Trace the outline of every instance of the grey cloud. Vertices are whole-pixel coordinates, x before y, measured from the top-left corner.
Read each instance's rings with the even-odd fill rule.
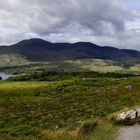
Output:
[[[131,48],[133,47],[138,49],[138,43],[139,43],[138,39],[139,33],[136,33],[136,31],[131,32],[126,29],[126,22],[133,21],[133,18],[139,15],[133,13],[137,13],[128,9],[116,0],[5,0],[0,2],[0,44],[16,42],[26,38],[36,37],[40,37],[54,42],[68,42],[85,41],[89,41],[103,45],[114,45],[112,46],[127,48],[129,44]]]
[[[123,31],[124,29],[124,17],[121,13],[125,14],[129,14],[123,8],[121,9],[117,4],[116,0],[107,0],[109,1],[103,0],[99,1],[95,0],[70,0],[72,1],[66,0],[60,0],[54,1],[47,0],[45,1],[41,1],[44,3],[42,4],[39,2],[34,2],[34,4],[38,5],[41,10],[37,12],[40,13],[36,15],[33,20],[35,20],[34,24],[31,27],[32,30],[41,33],[41,32],[45,34],[48,33],[52,33],[60,32],[66,31],[64,32],[68,32],[63,29],[68,29],[68,27],[70,27],[73,32],[73,28],[69,25],[73,26],[78,25],[83,28],[92,30],[93,34],[97,34],[99,35],[103,33],[108,33],[109,33],[107,28],[107,32],[106,32],[106,28],[110,26],[111,30],[118,31]]]

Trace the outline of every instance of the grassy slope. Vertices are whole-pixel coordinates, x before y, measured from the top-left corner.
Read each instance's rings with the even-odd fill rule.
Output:
[[[92,140],[90,139],[101,140],[103,138],[107,140],[112,139],[118,127],[112,124],[112,122],[108,119],[111,114],[125,108],[130,108],[137,105],[140,105],[140,81],[139,83],[140,77],[131,77],[122,79],[116,78],[109,78],[105,77],[95,78],[94,75],[88,75],[81,76],[83,75],[75,76],[69,76],[62,81],[63,77],[59,82],[59,76],[54,77],[52,81],[48,82],[34,82],[11,82],[6,81],[0,82],[0,139],[5,140],[17,140],[54,139],[54,140],[61,139],[66,139],[75,140],[80,126],[75,125],[75,122],[81,120],[83,124],[86,120],[91,120],[97,122],[98,124],[97,128],[93,132],[93,133],[83,139]],[[124,86],[129,84],[133,87],[132,91],[128,91],[124,90]],[[56,126],[58,126],[59,130],[55,130]]]
[[[27,64],[29,64],[29,61],[23,56],[18,54],[10,53],[11,54],[6,54],[0,55],[0,67],[13,66],[19,65],[19,66]]]
[[[82,60],[78,60],[72,61],[73,60],[66,61],[67,63],[72,65],[72,64],[78,67],[79,68],[84,69],[90,71],[105,72],[115,72],[130,73],[139,73],[140,71],[140,67],[139,63],[135,64],[137,63],[133,63],[133,64],[128,61],[129,62],[119,62],[110,60],[96,59],[82,59],[84,60],[80,59]]]
[[[10,54],[6,55],[1,55],[0,58],[0,66],[3,70],[5,72],[14,73],[18,73],[22,72],[24,73],[34,71],[41,71],[45,70],[50,71],[72,71],[88,71],[107,72],[113,72],[130,73],[140,73],[140,66],[139,62],[135,63],[136,62],[132,63],[129,59],[128,61],[118,62],[109,60],[97,59],[85,59],[61,61],[43,62],[31,62],[21,55],[13,54]],[[7,68],[8,67],[10,68]]]

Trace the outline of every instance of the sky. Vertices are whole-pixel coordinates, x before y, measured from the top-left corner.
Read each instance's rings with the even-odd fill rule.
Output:
[[[0,45],[7,45],[12,44],[25,39],[34,38],[41,38],[53,42],[80,42],[78,41],[87,42],[92,42],[104,46],[112,46],[120,48],[140,50],[140,0],[5,0],[0,2]]]

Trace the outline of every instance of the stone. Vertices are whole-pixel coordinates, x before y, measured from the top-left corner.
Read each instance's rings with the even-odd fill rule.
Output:
[[[82,123],[82,121],[77,121],[73,124],[77,125],[81,125]]]
[[[131,111],[123,112],[122,113],[118,115],[117,120],[124,120],[128,118],[131,119],[136,119],[137,115],[135,114],[137,114],[136,110],[129,110]]]
[[[127,85],[123,88],[126,90],[130,90],[128,91],[132,90],[132,86],[131,85]]]
[[[118,90],[114,89],[112,91],[113,94],[117,94],[118,92]]]
[[[136,110],[131,110],[127,112],[126,113],[126,118],[132,119],[136,119],[137,115],[135,114],[137,113]]]
[[[123,113],[119,114],[118,113],[117,120],[125,120],[126,118],[126,112],[122,112]]]
[[[55,130],[58,130],[59,128],[59,126],[57,124],[55,127]]]
[[[88,79],[86,78],[82,78],[83,81],[86,81]]]
[[[138,108],[136,109],[137,115],[137,117],[140,117],[140,108]]]
[[[140,108],[137,108],[132,110],[124,112],[123,112],[119,114],[118,115],[116,119],[116,121],[127,122],[127,124],[135,124],[140,123]]]

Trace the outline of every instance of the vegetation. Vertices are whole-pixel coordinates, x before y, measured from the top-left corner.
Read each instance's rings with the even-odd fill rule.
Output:
[[[20,76],[12,77],[6,80],[11,81],[58,81],[70,79],[77,78],[82,78],[86,80],[88,78],[97,78],[101,77],[114,78],[119,78],[130,77],[134,76],[132,77],[138,76],[138,75],[126,73],[127,74],[115,73],[109,73],[111,72],[106,73],[90,72],[62,72],[51,71],[47,72],[36,72],[25,75]]]
[[[16,74],[37,72],[50,71],[69,72],[79,72],[94,71],[104,73],[110,72],[121,73],[127,73],[140,74],[140,66],[138,62],[137,63],[129,61],[115,61],[111,60],[95,59],[81,59],[73,60],[57,61],[33,62],[26,59],[25,57],[13,54],[9,54],[8,56],[6,55],[0,57],[0,72],[3,72],[12,74]]]
[[[70,73],[58,72],[45,72],[43,73],[34,73],[30,75],[22,76],[11,78],[5,81],[0,81],[0,139],[5,140],[73,140],[93,140],[91,139],[100,140],[111,140],[114,138],[115,134],[119,127],[113,123],[112,119],[118,111],[140,105],[140,81],[140,77],[130,74],[107,73],[87,72],[74,72]],[[127,85],[132,85],[132,90],[127,90],[123,88]]]

